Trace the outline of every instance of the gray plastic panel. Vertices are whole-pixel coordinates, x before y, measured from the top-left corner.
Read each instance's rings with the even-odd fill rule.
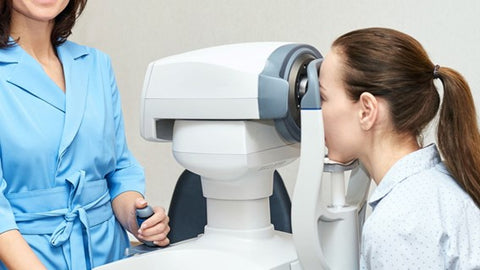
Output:
[[[322,61],[323,63],[323,58],[319,58],[310,62],[307,69],[308,81],[307,91],[303,97],[301,103],[301,109],[321,109],[321,99],[320,95],[319,82],[318,74]]]
[[[296,60],[306,54],[310,55],[315,59],[322,58],[320,52],[310,45],[300,44],[289,44],[280,47],[273,52],[267,60],[264,70],[259,76],[259,89],[258,98],[260,119],[274,119],[276,128],[280,135],[286,140],[292,142],[300,142],[301,128],[295,118],[294,115],[299,115],[298,112],[292,112],[296,107],[289,103],[290,87],[289,76],[293,65]],[[317,78],[317,86],[318,84],[318,76],[314,76]]]
[[[260,74],[258,86],[259,86],[259,101],[258,99],[259,107],[259,111],[260,119],[270,119],[283,118],[287,116],[288,108],[288,103],[289,85],[287,81],[276,77],[270,76],[264,74]]]

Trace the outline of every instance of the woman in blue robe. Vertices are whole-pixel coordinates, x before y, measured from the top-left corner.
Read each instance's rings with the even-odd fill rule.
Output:
[[[0,217],[0,268],[33,269],[89,269],[122,258],[129,244],[126,229],[141,240],[153,241],[160,246],[167,245],[168,218],[161,207],[154,207],[155,214],[138,229],[135,218],[135,208],[144,207],[144,171],[127,148],[119,95],[109,57],[98,50],[76,44],[67,40],[76,18],[84,8],[86,0],[59,0],[55,1],[8,0],[0,2]]]

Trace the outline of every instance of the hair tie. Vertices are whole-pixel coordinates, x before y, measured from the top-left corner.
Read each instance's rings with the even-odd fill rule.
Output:
[[[436,79],[440,77],[438,72],[440,67],[439,65],[435,65],[434,67],[433,74],[433,78]]]

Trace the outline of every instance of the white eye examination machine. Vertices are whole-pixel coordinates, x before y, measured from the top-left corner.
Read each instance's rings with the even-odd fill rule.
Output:
[[[181,166],[201,176],[203,194],[207,203],[207,223],[203,235],[146,253],[132,256],[96,269],[198,269],[265,270],[358,269],[360,239],[370,178],[358,163],[344,164],[329,162],[326,155],[318,77],[322,56],[314,47],[305,44],[260,42],[227,45],[197,50],[157,60],[149,65],[144,82],[141,117],[141,134],[147,141],[172,142],[172,150],[175,158]],[[299,169],[292,198],[292,234],[276,231],[271,223],[269,197],[272,193],[273,175],[275,170],[300,157]],[[344,174],[351,171],[349,180],[345,181]]]

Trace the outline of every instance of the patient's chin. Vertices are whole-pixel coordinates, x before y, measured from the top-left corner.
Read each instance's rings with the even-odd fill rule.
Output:
[[[350,157],[345,157],[345,156],[334,153],[328,153],[328,157],[330,160],[338,163],[347,164],[353,161],[355,159]]]

